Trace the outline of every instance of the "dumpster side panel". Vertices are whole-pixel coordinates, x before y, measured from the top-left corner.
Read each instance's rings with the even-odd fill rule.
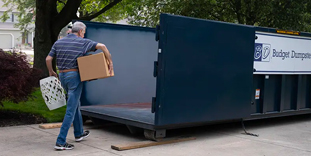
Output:
[[[298,79],[298,75],[283,75],[282,82],[282,88],[281,109],[279,109],[283,111],[296,110],[297,108],[297,89]]]
[[[311,113],[311,74],[311,59],[310,54],[311,50],[309,45],[311,41],[311,34],[307,33],[301,33],[294,35],[278,33],[276,29],[270,28],[264,28],[256,27],[256,34],[254,62],[254,85],[252,98],[254,102],[252,109],[252,115],[251,119],[265,118],[290,115]],[[260,90],[260,96],[256,98],[255,94],[257,90]],[[280,52],[285,55],[281,57]]]
[[[244,120],[254,119],[275,117],[282,116],[286,116],[300,114],[304,114],[311,113],[311,75],[263,75],[257,74],[259,75],[254,75],[254,85],[253,96],[252,96],[254,103],[252,107],[252,113],[251,118],[247,118]],[[255,92],[260,88],[260,94],[259,98],[255,98]],[[262,81],[263,77],[266,80]],[[262,82],[264,83],[262,86]]]
[[[298,82],[298,98],[297,96],[298,109],[302,109],[311,108],[311,76],[309,75],[299,75]]]
[[[252,96],[253,101],[252,106],[252,114],[262,113],[263,111],[263,102],[265,89],[264,85],[265,83],[265,75],[253,75],[253,85],[255,90],[253,91]]]
[[[252,110],[252,114],[261,113],[274,113],[279,112],[296,110],[310,108],[311,106],[310,96],[311,92],[311,75],[263,75],[257,74],[259,75],[254,75],[254,93],[258,88],[260,91],[260,97],[256,99],[254,95],[252,97],[255,102]],[[263,106],[262,104],[263,101]]]
[[[281,97],[281,90],[282,80],[282,76],[278,75],[269,75],[267,79],[265,81],[265,89],[263,101],[264,101],[263,108],[263,113],[275,112],[280,111]]]
[[[161,16],[159,48],[162,50],[158,57],[159,61],[157,84],[156,107],[156,124],[161,125],[200,122],[206,122],[220,120],[237,119],[250,116],[251,112],[251,93],[253,86],[253,55],[255,35],[254,28],[245,26],[183,17],[163,14]]]
[[[85,36],[89,39],[105,44],[111,53],[114,66],[115,77],[113,77],[85,82],[81,100],[82,105],[99,105],[127,103],[151,103],[151,99],[155,94],[155,90],[156,80],[153,76],[153,62],[156,61],[157,55],[157,43],[155,40],[155,29],[131,26],[111,24],[90,22],[83,22],[86,24],[87,28]],[[95,53],[101,52],[101,50],[97,50]]]

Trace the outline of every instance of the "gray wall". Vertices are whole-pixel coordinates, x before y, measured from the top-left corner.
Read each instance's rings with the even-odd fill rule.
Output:
[[[158,44],[155,40],[155,36],[154,29],[137,27],[108,24],[102,24],[89,22],[85,22],[87,26],[86,34],[86,38],[105,44],[111,53],[114,64],[115,76],[109,78],[96,80],[84,83],[84,88],[81,99],[82,105],[114,104],[127,103],[150,102],[155,94],[156,79],[153,76],[153,65],[157,58],[157,50]]]

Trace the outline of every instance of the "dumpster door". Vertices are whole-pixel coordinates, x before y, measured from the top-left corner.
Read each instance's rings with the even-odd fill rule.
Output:
[[[157,77],[156,96],[154,108],[155,114],[155,124],[159,126],[167,125],[186,124],[225,120],[249,117],[251,113],[251,108],[253,72],[253,65],[255,32],[254,27],[242,25],[177,16],[166,14],[161,14],[160,19],[160,26],[157,37],[159,40],[158,63],[156,72]]]

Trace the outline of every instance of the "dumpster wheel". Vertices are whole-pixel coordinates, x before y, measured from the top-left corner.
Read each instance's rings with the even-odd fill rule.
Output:
[[[144,135],[146,139],[153,140],[157,141],[156,140],[156,131],[149,130],[145,129],[144,131]]]
[[[154,131],[156,130],[151,130],[145,129],[144,131],[144,135],[146,139],[157,141],[159,140],[157,139],[161,139],[165,137],[166,135],[166,130],[158,130]]]

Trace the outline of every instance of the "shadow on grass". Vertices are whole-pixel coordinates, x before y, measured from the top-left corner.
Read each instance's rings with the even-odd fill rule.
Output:
[[[7,119],[5,115],[0,115],[0,120],[4,121],[5,122],[4,118],[6,118],[6,120],[11,120],[11,123],[14,119],[16,123],[20,122],[17,120],[23,120],[27,121],[34,118],[30,117],[33,116],[42,117],[46,120],[39,120],[41,121],[45,121],[45,123],[60,122],[62,122],[66,109],[66,106],[50,111],[46,105],[43,98],[39,87],[32,93],[33,98],[25,102],[21,102],[17,104],[9,101],[3,101],[4,107],[0,107],[0,111],[3,112],[11,112],[17,116],[22,116],[25,118],[30,118],[30,119],[22,119],[14,118],[14,116],[10,114],[8,118]],[[23,114],[31,114],[29,115],[21,115]],[[25,122],[31,124],[33,123]]]
[[[18,111],[6,110],[0,110],[0,127],[15,126],[20,125],[35,124],[46,123],[47,121],[46,119],[41,116],[28,113],[26,113]]]

